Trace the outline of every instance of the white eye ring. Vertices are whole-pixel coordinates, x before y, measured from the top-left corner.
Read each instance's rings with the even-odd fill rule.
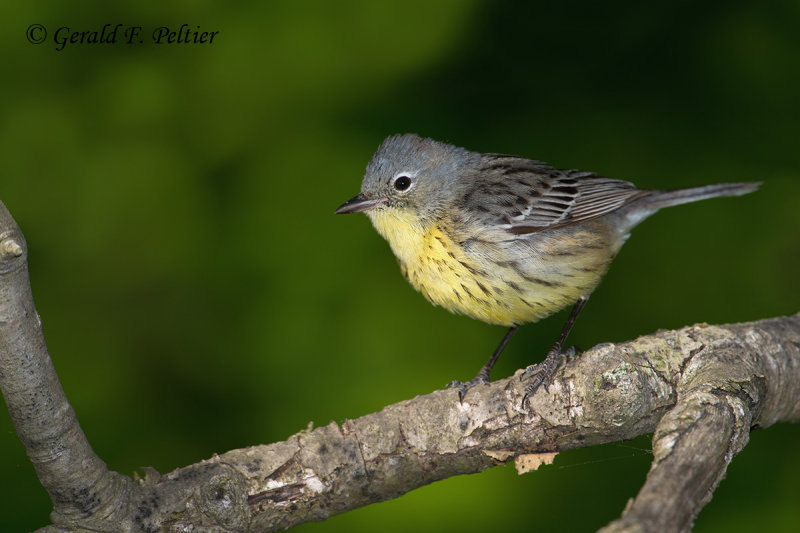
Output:
[[[415,182],[414,179],[415,175],[405,172],[401,172],[392,179],[391,183],[393,188],[397,191],[403,193],[408,192],[413,186]]]

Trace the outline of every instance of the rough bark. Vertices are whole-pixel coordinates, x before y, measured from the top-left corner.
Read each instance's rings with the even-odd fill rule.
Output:
[[[718,326],[697,325],[676,331],[662,331],[625,343],[600,345],[565,362],[547,388],[541,387],[524,407],[521,402],[526,383],[516,376],[472,389],[460,405],[456,390],[437,391],[389,406],[374,414],[301,432],[282,442],[231,451],[163,475],[151,470],[144,479],[133,480],[107,469],[90,447],[65,396],[49,358],[29,286],[24,238],[5,207],[0,204],[0,382],[15,428],[55,506],[49,531],[271,531],[326,517],[367,504],[396,497],[428,483],[459,474],[474,473],[503,462],[536,463],[539,454],[632,438],[653,432],[654,461],[642,490],[605,531],[686,531],[723,476],[728,463],[746,445],[751,428],[800,419],[800,314],[748,323]]]

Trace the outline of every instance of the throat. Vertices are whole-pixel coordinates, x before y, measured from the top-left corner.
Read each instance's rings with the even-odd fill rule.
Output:
[[[409,267],[414,268],[426,251],[428,238],[431,229],[430,225],[425,226],[418,217],[409,212],[395,209],[378,209],[367,213],[373,225],[381,236],[388,242],[394,254],[405,271]]]

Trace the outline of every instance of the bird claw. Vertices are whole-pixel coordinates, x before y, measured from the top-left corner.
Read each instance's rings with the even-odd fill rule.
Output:
[[[561,352],[561,354],[567,359],[581,354],[584,351],[575,345],[571,345],[571,346]]]
[[[480,374],[469,381],[465,382],[457,380],[452,381],[447,384],[445,388],[454,388],[458,390],[459,403],[463,405],[463,398],[470,389],[478,385],[490,383],[489,379]]]
[[[543,384],[546,392],[549,392],[548,384],[558,369],[568,357],[576,355],[577,348],[573,346],[563,352],[559,350],[550,350],[545,358],[541,363],[527,367],[520,375],[520,380],[524,379],[533,374],[533,381],[526,386],[521,402],[521,408],[524,409],[528,398],[534,395]]]

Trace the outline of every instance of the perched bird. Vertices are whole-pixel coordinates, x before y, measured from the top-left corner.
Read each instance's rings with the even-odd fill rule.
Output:
[[[508,155],[476,152],[412,134],[387,137],[370,160],[361,187],[361,193],[339,207],[335,213],[365,212],[378,232],[388,241],[406,279],[432,303],[476,319],[510,328],[491,357],[473,380],[448,384],[459,389],[459,399],[474,385],[489,382],[489,373],[508,341],[520,325],[537,321],[574,303],[573,309],[559,337],[542,363],[525,371],[535,376],[526,389],[526,397],[551,378],[562,358],[562,346],[583,306],[634,227],[661,208],[719,196],[737,196],[753,192],[760,183],[730,183],[667,191],[639,189],[628,182],[577,170],[559,170],[539,161]]]

